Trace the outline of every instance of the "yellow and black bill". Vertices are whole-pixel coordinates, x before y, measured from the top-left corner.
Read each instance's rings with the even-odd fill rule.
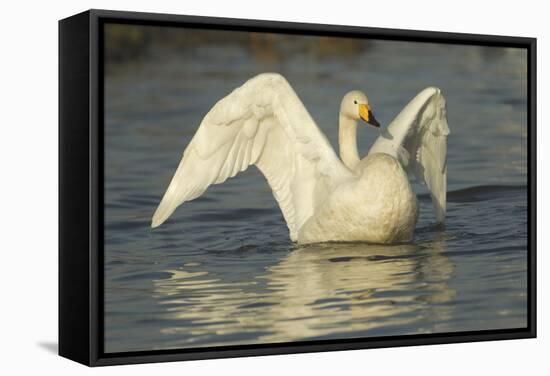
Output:
[[[380,127],[380,123],[377,121],[372,112],[370,108],[367,104],[360,104],[359,107],[359,114],[361,118],[362,119],[367,123],[374,126],[375,127]]]

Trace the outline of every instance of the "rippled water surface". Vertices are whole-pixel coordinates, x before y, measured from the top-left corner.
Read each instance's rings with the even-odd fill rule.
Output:
[[[526,55],[522,50],[374,41],[363,42],[346,47],[345,40],[324,42],[323,48],[312,48],[311,38],[269,39],[268,47],[252,48],[247,43],[212,43],[194,46],[154,44],[139,61],[113,64],[107,71],[105,86],[105,350],[109,352],[378,336],[526,327],[527,298]],[[187,144],[204,115],[215,102],[254,74],[274,70],[285,75],[331,142],[337,146],[337,118],[341,96],[351,89],[365,90],[379,120],[384,127],[419,90],[432,84],[441,88],[446,97],[451,134],[448,147],[448,214],[445,229],[435,227],[431,203],[421,187],[414,186],[420,195],[421,215],[413,243],[389,246],[362,244],[321,244],[301,247],[290,242],[284,220],[262,175],[253,167],[220,186],[211,187],[204,196],[179,208],[164,225],[152,231],[148,225]],[[365,154],[378,133],[370,127],[359,132],[360,149]],[[334,48],[338,42],[346,48]]]

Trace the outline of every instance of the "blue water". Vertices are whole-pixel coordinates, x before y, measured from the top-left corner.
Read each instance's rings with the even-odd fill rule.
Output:
[[[105,101],[105,351],[112,352],[230,345],[526,327],[527,321],[527,161],[526,54],[523,50],[380,41],[354,42],[326,40],[316,46],[314,38],[293,37],[273,38],[262,48],[232,42],[228,34],[227,43],[188,47],[184,44],[153,43],[146,55],[136,61],[115,64],[107,70]],[[257,72],[276,71],[286,76],[333,145],[337,145],[337,116],[341,96],[351,89],[365,90],[378,119],[384,127],[421,88],[432,85],[440,87],[447,99],[450,133],[448,149],[448,213],[445,228],[435,226],[430,199],[418,185],[421,214],[413,243],[392,246],[330,243],[301,247],[291,242],[281,214],[262,175],[253,167],[222,185],[211,187],[202,197],[179,208],[161,228],[150,229],[150,221],[185,148],[204,115],[215,102]],[[365,153],[379,133],[370,127],[359,132],[360,150]]]

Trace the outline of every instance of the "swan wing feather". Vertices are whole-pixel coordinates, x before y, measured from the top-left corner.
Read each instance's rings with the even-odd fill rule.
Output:
[[[165,221],[180,204],[200,197],[211,184],[220,184],[252,165],[256,165],[266,178],[280,207],[290,232],[291,239],[296,241],[298,231],[308,218],[312,216],[316,206],[342,181],[351,177],[351,173],[339,160],[326,137],[318,127],[292,88],[283,76],[275,73],[265,73],[254,77],[216,103],[206,115],[186,149],[174,175],[152,219],[152,227],[157,227]]]
[[[434,87],[428,87],[415,96],[382,133],[369,150],[369,154],[376,153],[387,153],[398,159],[408,173],[413,174],[420,183],[426,186],[431,195],[438,223],[443,223],[446,212],[447,168],[446,158],[447,150],[447,138],[450,132],[446,117],[446,101],[440,90]]]

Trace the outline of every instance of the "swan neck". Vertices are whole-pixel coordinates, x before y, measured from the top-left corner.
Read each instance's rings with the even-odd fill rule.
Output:
[[[339,124],[339,146],[340,158],[347,167],[352,170],[359,164],[360,160],[357,147],[357,121],[348,117],[344,116],[340,113]]]

